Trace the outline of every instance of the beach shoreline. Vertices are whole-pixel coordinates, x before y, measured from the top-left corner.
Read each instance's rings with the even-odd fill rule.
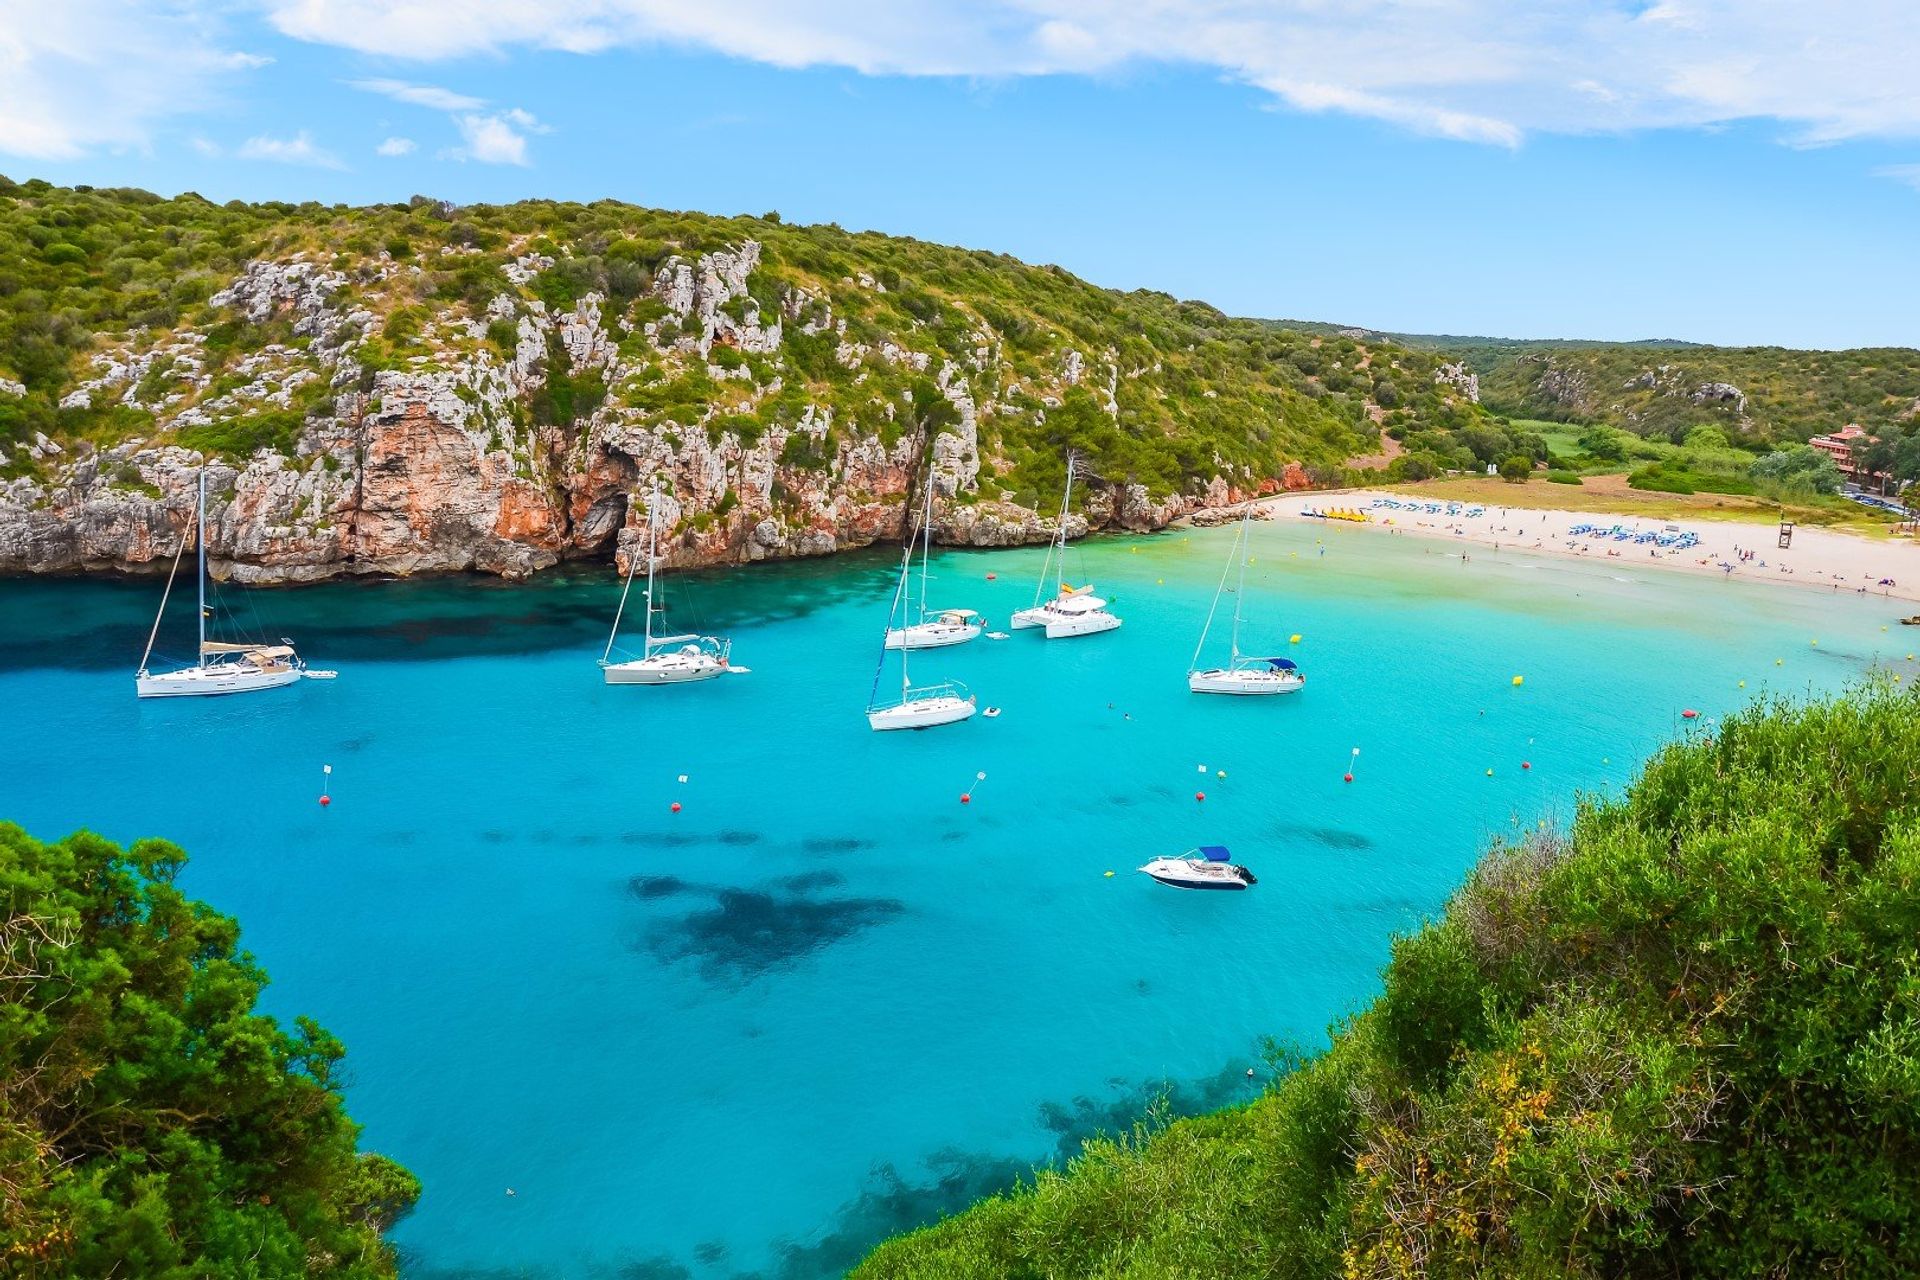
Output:
[[[1777,527],[1759,523],[1621,516],[1562,509],[1521,508],[1426,499],[1375,488],[1327,493],[1295,493],[1264,499],[1258,505],[1274,518],[1457,543],[1628,567],[1639,566],[1754,582],[1776,583],[1814,590],[1920,602],[1920,547],[1909,541],[1880,541],[1855,534],[1805,526],[1796,527],[1790,548],[1777,547]],[[1569,531],[1582,524],[1658,535],[1674,527],[1697,536],[1697,544],[1682,550],[1573,534]],[[1367,520],[1325,520],[1306,513],[1334,510],[1360,512]],[[1400,509],[1373,505],[1381,499],[1402,503]],[[1420,510],[1408,510],[1407,503],[1422,503]],[[1440,506],[1439,513],[1425,510],[1427,504]]]

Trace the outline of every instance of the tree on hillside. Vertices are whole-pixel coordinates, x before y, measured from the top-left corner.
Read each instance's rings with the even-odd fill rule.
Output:
[[[1778,492],[1797,492],[1809,494],[1831,494],[1840,491],[1844,479],[1835,462],[1829,455],[1808,445],[1795,445],[1769,453],[1753,462],[1750,472],[1753,479],[1767,483]]]
[[[1525,482],[1532,473],[1533,463],[1528,457],[1516,454],[1505,458],[1499,465],[1499,473],[1506,481],[1514,483]]]
[[[335,1079],[344,1047],[312,1021],[299,1018],[292,1033],[253,1009],[267,976],[239,946],[238,924],[173,887],[185,856],[172,844],[146,839],[124,849],[90,833],[43,845],[12,824],[0,824],[0,1261],[0,1273],[34,1277],[312,1276],[373,1280],[394,1275],[393,1256],[380,1237],[418,1199],[418,1180],[390,1159],[356,1152],[357,1128],[346,1115]]]

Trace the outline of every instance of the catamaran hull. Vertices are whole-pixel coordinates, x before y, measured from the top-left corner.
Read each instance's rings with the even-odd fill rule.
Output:
[[[296,668],[274,671],[239,670],[227,671],[204,668],[189,668],[155,675],[137,674],[136,679],[137,697],[143,698],[214,696],[252,692],[290,685],[302,679],[302,671]]]
[[[889,629],[886,636],[885,648],[892,650],[906,649],[917,650],[952,646],[972,641],[981,634],[982,628],[978,624],[958,627],[940,626],[914,627]]]
[[[1053,616],[1052,611],[1042,606],[1015,611],[1011,616],[1011,628],[1017,630],[1044,627]]]
[[[603,668],[604,682],[608,685],[665,685],[696,682],[715,678],[726,673],[727,668],[717,663],[685,663],[667,664],[640,660],[628,663],[609,664]]]
[[[875,731],[922,729],[966,720],[975,714],[976,706],[973,699],[947,696],[906,702],[895,706],[868,711],[869,726]]]
[[[1277,673],[1213,670],[1189,673],[1188,682],[1190,691],[1199,694],[1217,694],[1241,696],[1269,696],[1297,692],[1305,685],[1304,677]]]
[[[1048,639],[1067,638],[1096,634],[1116,629],[1121,626],[1122,620],[1115,615],[1102,611],[1092,611],[1078,614],[1056,613],[1045,622],[1045,634]]]

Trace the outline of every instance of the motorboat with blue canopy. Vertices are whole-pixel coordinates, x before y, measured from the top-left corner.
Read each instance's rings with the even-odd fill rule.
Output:
[[[1257,882],[1255,876],[1246,868],[1233,863],[1231,852],[1226,846],[1210,845],[1195,848],[1180,856],[1155,858],[1137,869],[1158,882],[1176,888],[1191,889],[1244,890]]]

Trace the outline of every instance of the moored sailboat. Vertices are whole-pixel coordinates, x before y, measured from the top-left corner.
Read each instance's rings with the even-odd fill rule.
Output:
[[[930,470],[927,483],[926,514],[921,526],[920,621],[896,628],[889,626],[884,646],[889,649],[925,649],[951,646],[975,640],[984,630],[983,619],[971,609],[930,609],[927,604],[927,589],[929,573],[933,477]]]
[[[887,632],[882,646],[866,713],[873,731],[921,729],[963,721],[973,716],[977,708],[974,696],[957,680],[917,687],[912,684],[909,669],[909,652],[921,645],[888,643],[896,633],[893,623],[906,597],[912,566],[913,542],[910,538],[904,550],[900,572],[889,610]],[[901,680],[899,699],[888,702],[880,702],[880,689],[889,650],[900,654]],[[922,521],[931,520],[931,488],[930,484]]]
[[[287,638],[276,644],[208,640],[207,625],[211,612],[207,603],[206,506],[206,476],[204,467],[199,476],[194,531],[197,554],[198,602],[198,661],[195,665],[152,674],[148,666],[186,543],[184,534],[170,572],[159,609],[136,674],[136,697],[143,698],[228,695],[284,687],[306,676],[325,679],[337,674],[331,671],[308,671]]]
[[[1248,696],[1276,695],[1294,692],[1303,687],[1306,679],[1291,659],[1283,657],[1258,657],[1241,654],[1239,643],[1246,564],[1249,557],[1249,526],[1253,504],[1248,500],[1229,556],[1188,671],[1188,688],[1194,693]],[[1237,559],[1240,572],[1235,588],[1229,663],[1223,667],[1200,668],[1200,662],[1220,599]]]
[[[1121,619],[1109,611],[1107,601],[1094,593],[1093,584],[1072,587],[1064,581],[1067,538],[1067,521],[1076,459],[1069,452],[1065,489],[1055,537],[1050,543],[1037,586],[1033,606],[1012,613],[1011,624],[1014,629],[1041,627],[1048,638],[1065,638],[1108,631],[1121,626]],[[1050,581],[1055,589],[1052,597],[1046,597]]]
[[[663,685],[701,681],[727,674],[746,674],[746,668],[731,666],[729,639],[697,634],[653,635],[652,622],[658,607],[655,602],[659,492],[657,479],[650,492],[648,507],[647,580],[644,596],[643,648],[637,657],[614,661],[614,651],[638,562],[632,556],[607,645],[600,663],[606,685]]]

